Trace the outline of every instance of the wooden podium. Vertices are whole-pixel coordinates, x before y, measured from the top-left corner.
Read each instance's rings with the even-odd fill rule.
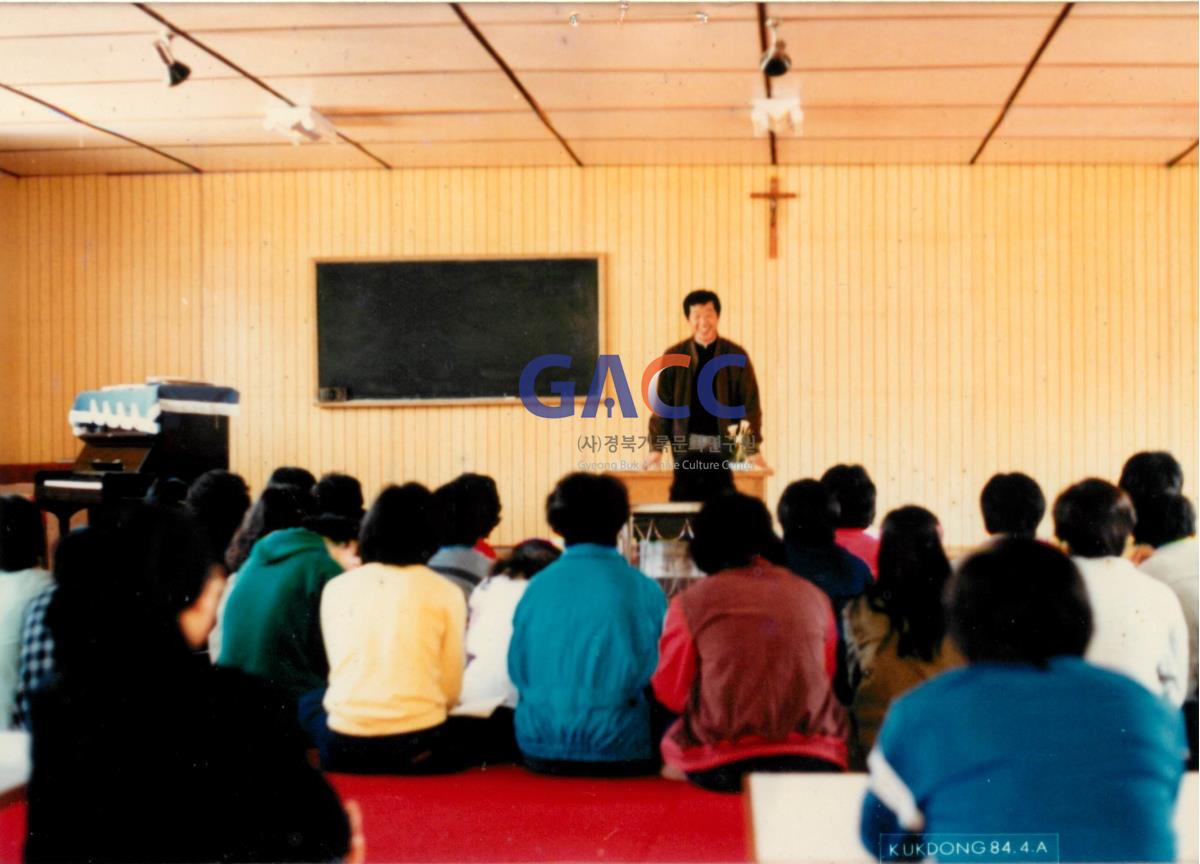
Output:
[[[608,472],[619,479],[626,485],[630,505],[664,503],[669,501],[669,492],[673,479],[673,471],[668,468],[653,468],[643,471],[620,471]],[[767,472],[761,469],[754,468],[743,470],[733,470],[734,483],[738,492],[764,500]]]

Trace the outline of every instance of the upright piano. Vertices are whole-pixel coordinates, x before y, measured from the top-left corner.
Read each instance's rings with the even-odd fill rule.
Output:
[[[212,468],[228,469],[228,419],[238,413],[239,394],[235,389],[194,382],[152,380],[144,385],[123,385],[82,392],[76,397],[68,418],[83,447],[70,470],[40,471],[35,477],[35,503],[57,517],[61,534],[67,532],[72,515],[87,508],[90,524],[103,524],[113,519],[132,502],[142,498],[158,478],[178,478],[188,483]]]

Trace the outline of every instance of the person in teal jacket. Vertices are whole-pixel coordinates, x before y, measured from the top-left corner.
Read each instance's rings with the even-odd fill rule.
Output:
[[[264,679],[294,700],[309,691],[326,686],[329,669],[319,623],[320,597],[327,582],[344,571],[337,558],[349,554],[347,538],[328,537],[302,526],[273,531],[258,541],[238,573],[224,610],[222,643],[217,665],[239,669]],[[328,534],[336,534],[337,530],[316,527]]]
[[[530,584],[515,612],[508,661],[509,674],[519,694],[515,717],[516,739],[527,768],[547,774],[626,775],[657,771],[656,742],[652,737],[648,685],[657,663],[657,646],[666,610],[666,598],[658,584],[627,563],[615,547],[617,535],[629,516],[626,488],[614,477],[576,473],[562,478],[546,501],[549,526],[564,538],[566,551]]]

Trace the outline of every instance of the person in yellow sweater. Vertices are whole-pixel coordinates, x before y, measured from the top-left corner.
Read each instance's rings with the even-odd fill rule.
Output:
[[[320,605],[321,627],[330,669],[328,689],[307,694],[301,701],[301,716],[320,752],[322,766],[327,770],[354,773],[440,773],[462,769],[470,759],[461,725],[448,721],[448,710],[458,701],[463,677],[466,603],[461,590],[425,565],[439,543],[432,493],[418,483],[384,489],[364,519],[359,539],[362,566],[337,576],[325,586]]]

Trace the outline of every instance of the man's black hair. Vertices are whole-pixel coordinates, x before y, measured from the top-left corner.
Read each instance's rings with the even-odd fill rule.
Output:
[[[46,565],[46,549],[45,532],[40,510],[33,502],[19,495],[0,496],[0,571],[18,571]]]
[[[311,472],[304,468],[296,466],[280,466],[275,469],[268,479],[267,486],[282,485],[289,485],[299,488],[306,494],[311,494],[316,481],[315,477]]]
[[[364,517],[359,537],[359,556],[363,563],[377,562],[399,566],[426,563],[440,545],[436,508],[433,494],[420,483],[411,482],[401,486],[389,486],[383,490]]]
[[[860,465],[838,464],[828,469],[822,476],[820,481],[829,491],[838,504],[840,511],[837,527],[846,528],[868,528],[875,519],[876,507],[876,488],[864,467]]]
[[[614,547],[619,533],[629,517],[628,495],[623,483],[613,476],[582,473],[573,473],[562,477],[548,497],[546,504],[547,520],[554,531],[563,537],[566,546],[585,542]]]
[[[1058,538],[1066,543],[1072,555],[1088,558],[1122,555],[1127,540],[1137,521],[1134,508],[1129,496],[1121,489],[1102,479],[1090,478],[1073,485],[1059,495],[1054,506],[1055,533]]]
[[[1167,451],[1141,451],[1130,457],[1124,465],[1117,485],[1127,492],[1136,505],[1140,499],[1147,496],[1165,493],[1181,493],[1183,483],[1183,473],[1179,462]]]
[[[251,500],[247,485],[241,475],[222,469],[213,469],[200,475],[188,489],[184,504],[200,523],[204,526],[217,559],[222,561],[234,535],[251,505]]]
[[[703,305],[707,303],[712,303],[715,311],[719,317],[721,313],[721,305],[719,297],[715,292],[708,290],[701,289],[690,292],[683,300],[683,310],[685,317],[689,317],[691,307],[695,305]]]
[[[442,532],[442,540],[445,545],[470,546],[487,537],[500,521],[501,505],[495,481],[489,476],[471,473],[465,473],[436,489],[435,495]]]
[[[834,543],[835,530],[840,514],[840,507],[825,485],[814,479],[806,479],[792,482],[784,491],[777,506],[777,515],[783,531],[784,540],[805,545],[830,545]]]
[[[1138,542],[1157,547],[1194,535],[1196,531],[1196,513],[1191,501],[1182,495],[1169,493],[1149,497],[1136,509],[1138,536]]]
[[[1046,503],[1042,490],[1035,480],[1022,472],[996,474],[988,480],[981,492],[980,503],[986,529],[989,534],[1000,534],[1033,537],[1045,513]]]
[[[364,513],[364,501],[361,483],[357,478],[343,473],[332,472],[324,475],[312,488],[315,512],[319,515],[335,515],[348,518],[360,523]]]
[[[756,555],[772,560],[778,539],[773,532],[769,511],[761,500],[736,492],[731,492],[708,499],[693,522],[693,537],[690,543],[690,555],[701,570],[711,574],[727,569],[748,566]]]

